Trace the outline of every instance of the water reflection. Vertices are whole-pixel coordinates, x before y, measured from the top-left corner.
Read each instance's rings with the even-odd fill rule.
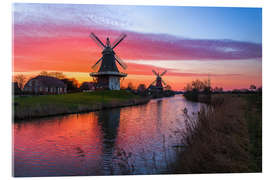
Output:
[[[176,97],[151,100],[149,103],[145,105],[113,109],[87,113],[38,119],[27,122],[14,123],[13,127],[14,139],[14,176],[52,176],[75,175],[101,175],[112,174],[112,171],[117,173],[112,161],[115,154],[118,149],[123,149],[127,152],[131,152],[135,167],[135,174],[147,174],[158,173],[166,168],[166,164],[164,156],[164,138],[166,141],[166,148],[170,148],[178,140],[177,137],[170,138],[168,137],[175,128],[181,129],[184,125],[182,108],[187,107],[189,112],[198,111],[199,107],[198,103],[187,102],[182,96],[174,96]],[[167,151],[167,160],[169,161],[174,159],[171,151]],[[155,154],[155,170],[153,170],[153,154]]]
[[[156,127],[157,133],[161,133],[161,127],[162,123],[161,125],[162,121],[162,103],[163,103],[162,99],[158,99],[160,100],[157,100],[156,107],[157,116],[156,121],[157,119]]]
[[[101,127],[102,132],[103,136],[103,162],[104,174],[112,174],[112,161],[114,153],[115,143],[117,137],[119,124],[120,118],[120,113],[121,109],[119,108],[114,108],[116,109],[105,110],[97,112],[96,114],[98,118],[98,123]]]

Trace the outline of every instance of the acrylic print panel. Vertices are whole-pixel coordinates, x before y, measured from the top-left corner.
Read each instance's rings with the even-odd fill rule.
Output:
[[[97,5],[83,4],[48,4],[14,3],[13,8],[13,62],[14,66],[13,79],[13,175],[18,177],[121,175],[203,173],[242,173],[262,171],[262,98],[262,8],[152,6]]]

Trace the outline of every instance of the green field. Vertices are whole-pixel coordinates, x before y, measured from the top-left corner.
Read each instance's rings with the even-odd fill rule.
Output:
[[[74,113],[79,112],[84,112],[102,109],[104,107],[111,107],[109,106],[115,107],[120,106],[131,105],[135,101],[140,101],[144,99],[125,90],[121,90],[119,91],[106,91],[84,92],[67,94],[55,95],[28,96],[24,96],[14,97],[13,102],[14,112],[14,116],[15,120],[18,119],[26,119],[34,117],[40,117],[53,115]]]

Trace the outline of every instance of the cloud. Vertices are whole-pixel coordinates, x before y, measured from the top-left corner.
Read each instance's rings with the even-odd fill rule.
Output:
[[[196,59],[203,60],[230,60],[239,59],[237,60],[256,58],[260,59],[262,56],[262,45],[254,43],[222,39],[191,39],[165,34],[158,34],[154,28],[152,33],[141,33],[133,31],[127,31],[133,24],[128,16],[128,7],[121,7],[121,12],[119,9],[108,6],[96,5],[78,5],[38,4],[14,4],[14,36],[24,38],[23,41],[28,42],[28,38],[43,38],[48,41],[51,40],[47,38],[56,39],[70,37],[70,41],[89,37],[90,32],[95,32],[103,41],[109,35],[113,40],[120,34],[124,32],[128,35],[126,39],[116,49],[124,59],[130,59],[161,60],[165,59],[174,60],[192,60]],[[82,50],[88,47],[81,46]]]
[[[127,32],[128,36],[127,40],[123,44],[125,43],[129,48],[133,48],[127,53],[132,53],[142,59],[158,59],[191,60],[197,59],[202,60],[233,60],[237,59],[239,60],[243,59],[260,58],[262,57],[262,45],[254,43],[229,40],[222,40],[200,39],[193,39],[181,38],[164,34],[141,34],[133,32]]]
[[[151,70],[155,70],[157,72],[161,73],[166,70],[167,70],[166,76],[186,77],[209,77],[207,76],[216,77],[237,77],[242,75],[240,73],[228,72],[214,72],[216,71],[210,72],[203,71],[199,72],[187,72],[189,71],[178,69],[182,67],[177,67],[177,66],[173,68],[171,67],[165,67],[159,64],[160,65],[153,65],[153,63],[146,64],[142,64],[139,62],[137,62],[127,61],[128,67],[129,67],[127,71],[128,74],[137,75],[135,74],[145,75],[149,75],[154,76],[154,75]]]

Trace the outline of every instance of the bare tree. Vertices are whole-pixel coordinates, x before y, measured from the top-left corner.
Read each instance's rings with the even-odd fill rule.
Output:
[[[50,76],[60,79],[63,79],[67,77],[62,73],[64,72],[50,72],[49,75]]]
[[[41,71],[39,75],[44,76],[49,76],[49,73],[46,71]]]
[[[195,91],[199,92],[206,91],[211,89],[211,87],[208,87],[208,81],[203,81],[196,79],[198,80],[195,80],[188,84],[187,85],[184,89],[187,91]]]
[[[131,83],[133,82],[129,82],[128,85],[128,87],[127,88],[131,90],[134,90],[135,88],[133,84]]]
[[[221,87],[215,87],[213,90],[214,92],[219,93],[223,92],[223,88]]]
[[[60,79],[64,79],[67,77],[62,73],[64,72],[52,72],[42,71],[42,73],[41,71],[39,75],[46,76],[54,77]]]
[[[252,91],[255,91],[256,90],[256,86],[252,84],[252,86],[251,84],[249,89]]]
[[[22,74],[20,74],[15,76],[14,77],[14,82],[17,82],[19,88],[22,90],[26,81],[27,78]]]
[[[168,90],[172,90],[171,86],[169,85],[168,85],[163,89]]]
[[[185,91],[191,91],[192,90],[192,86],[189,82],[184,88]]]

